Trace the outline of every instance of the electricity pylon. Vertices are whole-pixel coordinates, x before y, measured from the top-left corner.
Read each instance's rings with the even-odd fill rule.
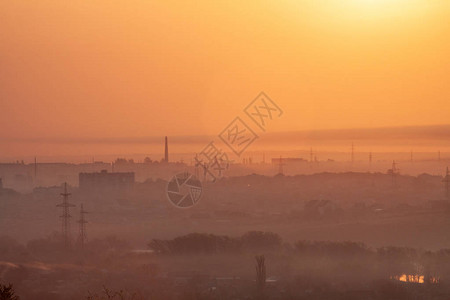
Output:
[[[64,197],[63,198],[63,202],[57,205],[57,207],[62,207],[62,214],[60,217],[62,221],[62,234],[64,242],[64,247],[68,247],[70,243],[70,220],[71,216],[69,212],[69,208],[71,207],[75,207],[76,206],[68,202],[68,199],[71,194],[67,192],[67,184],[65,181],[64,186],[64,193],[59,194]]]
[[[87,240],[86,227],[86,223],[88,223],[85,218],[85,214],[89,213],[83,209],[83,204],[81,204],[80,215],[80,219],[78,220],[79,226],[79,232],[78,241],[82,249],[83,249],[85,244]]]

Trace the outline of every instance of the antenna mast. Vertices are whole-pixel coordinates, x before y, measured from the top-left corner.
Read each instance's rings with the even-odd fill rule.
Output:
[[[68,199],[71,194],[67,192],[67,184],[65,181],[64,186],[64,193],[59,194],[64,197],[63,198],[63,202],[57,205],[57,207],[62,207],[62,214],[60,217],[62,220],[62,233],[64,241],[64,247],[68,247],[70,243],[70,220],[71,216],[69,212],[69,208],[71,207],[75,207],[76,206],[68,202]]]

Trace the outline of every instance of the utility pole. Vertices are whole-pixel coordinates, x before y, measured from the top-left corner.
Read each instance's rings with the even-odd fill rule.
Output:
[[[85,214],[89,213],[83,209],[83,204],[81,204],[80,215],[80,219],[78,220],[79,226],[79,233],[78,242],[79,242],[82,249],[84,249],[85,244],[87,240],[86,227],[86,223],[88,223],[85,218]]]
[[[69,246],[70,242],[70,220],[71,216],[69,212],[69,208],[71,207],[75,207],[76,206],[68,202],[68,199],[71,194],[67,192],[67,184],[65,181],[64,186],[64,193],[59,194],[63,197],[63,202],[57,205],[57,207],[62,207],[62,214],[60,217],[62,220],[62,234],[64,242],[64,246],[67,248]]]

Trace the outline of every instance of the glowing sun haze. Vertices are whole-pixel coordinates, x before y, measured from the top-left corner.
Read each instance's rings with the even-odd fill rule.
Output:
[[[26,148],[14,139],[55,138],[139,137],[146,136],[218,134],[262,89],[286,111],[283,118],[272,124],[271,131],[287,131],[312,129],[369,128],[390,126],[448,124],[450,119],[449,101],[450,47],[450,1],[405,0],[241,1],[39,1],[0,1],[0,138],[4,139],[1,155],[24,154],[49,151],[45,145],[35,145],[33,149]],[[58,151],[79,151],[69,146]],[[103,151],[93,146],[85,151]]]

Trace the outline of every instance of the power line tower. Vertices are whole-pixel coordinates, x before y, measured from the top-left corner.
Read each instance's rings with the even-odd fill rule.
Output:
[[[450,199],[450,172],[448,166],[446,170],[446,175],[443,180],[443,181],[445,184],[446,191],[446,195],[447,199]]]
[[[84,246],[87,240],[86,227],[86,223],[88,223],[85,218],[85,214],[89,213],[83,209],[83,204],[81,204],[80,215],[80,219],[78,220],[79,226],[79,232],[78,241],[82,249],[84,249]]]
[[[62,207],[62,214],[60,217],[62,220],[62,233],[65,247],[68,247],[70,243],[70,220],[71,216],[69,212],[69,208],[71,207],[75,207],[76,206],[68,202],[68,199],[71,194],[67,192],[67,184],[65,181],[64,186],[64,193],[59,194],[63,197],[63,202],[57,205],[57,207]]]
[[[392,185],[395,187],[397,183],[397,175],[399,175],[400,171],[398,167],[397,166],[397,162],[396,164],[395,159],[392,164],[392,169],[390,169],[388,170],[388,174],[390,174],[392,178]]]

